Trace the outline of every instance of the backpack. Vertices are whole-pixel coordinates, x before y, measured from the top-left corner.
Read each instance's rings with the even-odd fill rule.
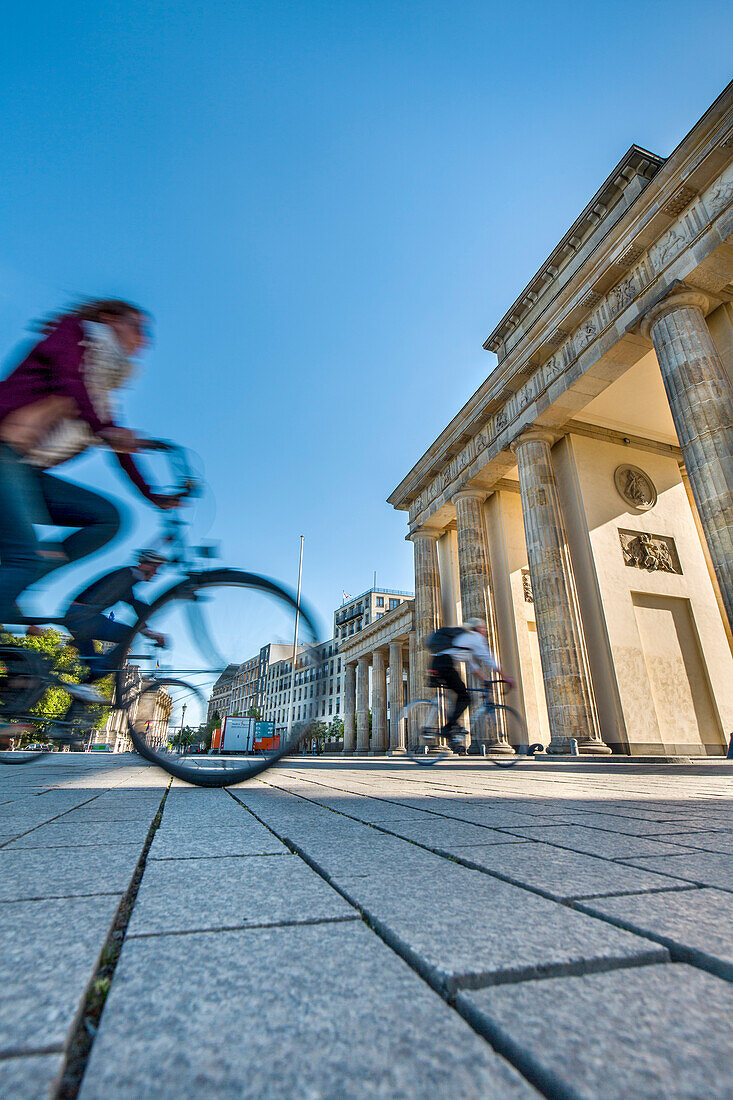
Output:
[[[441,627],[428,636],[425,643],[427,648],[432,655],[438,655],[451,648],[455,638],[464,632],[464,627]]]

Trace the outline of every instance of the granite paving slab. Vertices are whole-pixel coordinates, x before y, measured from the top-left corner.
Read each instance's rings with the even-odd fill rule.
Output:
[[[416,822],[385,821],[380,827],[391,834],[414,841],[431,848],[437,848],[446,851],[468,845],[482,844],[521,845],[527,842],[520,836],[457,820],[424,815],[423,820]]]
[[[652,936],[674,950],[678,958],[710,970],[733,982],[733,905],[729,893],[711,888],[694,888],[669,894],[649,894],[589,900],[581,906],[586,911],[612,920],[619,925],[640,934]]]
[[[394,847],[385,860],[382,853],[363,853],[363,844],[319,849],[302,836],[296,843],[346,896],[363,911],[391,944],[435,984],[446,991],[556,972],[579,972],[605,966],[667,958],[666,951],[627,932],[621,940],[614,934],[620,930],[569,909],[556,902],[402,842],[406,849],[399,853]]]
[[[9,1058],[0,1060],[0,1095],[8,1100],[39,1100],[52,1095],[51,1088],[64,1063],[63,1056],[59,1053]]]
[[[693,828],[689,823],[677,821],[662,821],[654,820],[650,821],[628,818],[601,812],[587,812],[568,815],[568,824],[597,828],[611,832],[640,837],[659,838],[661,842],[671,841],[675,834],[688,832]]]
[[[126,798],[119,798],[112,802],[105,802],[101,799],[95,801],[89,805],[75,809],[64,815],[64,821],[71,823],[87,823],[111,821],[136,821],[145,820],[149,826],[153,818],[159,809],[162,795],[157,791],[155,797],[146,799]]]
[[[345,924],[276,928],[126,941],[78,1100],[166,1100],[181,1096],[189,1100],[295,1100],[417,1100],[454,1097],[520,1100],[537,1095],[530,1085],[360,922]]]
[[[733,831],[727,832],[722,831],[712,832],[699,831],[701,832],[689,832],[669,837],[670,843],[678,843],[688,849],[702,850],[733,855]]]
[[[482,869],[504,876],[512,882],[539,890],[558,900],[567,900],[584,897],[660,890],[683,889],[689,884],[669,876],[640,870],[583,853],[571,851],[536,842],[531,842],[518,847],[502,845],[456,846],[445,850]]]
[[[7,847],[11,849],[22,848],[66,848],[97,847],[103,845],[123,845],[136,844],[141,849],[148,833],[150,822],[145,819],[138,822],[130,821],[86,823],[69,823],[63,818],[38,827],[15,840]]]
[[[733,891],[733,858],[727,854],[697,851],[684,854],[659,857],[634,858],[626,861],[630,864],[677,877],[701,885],[713,886],[724,890]]]
[[[187,859],[207,857],[236,856],[288,853],[288,849],[267,829],[257,823],[243,825],[238,822],[219,826],[169,825],[167,829],[160,828],[155,835],[148,854],[148,859]]]
[[[227,928],[238,928],[261,924],[351,918],[356,915],[351,907],[317,875],[297,858],[289,855],[206,858],[186,860],[154,860],[147,863],[128,930],[128,936]]]
[[[552,825],[554,826],[536,826],[515,831],[517,835],[559,846],[573,851],[602,856],[608,859],[624,859],[635,856],[675,854],[679,854],[679,846],[646,838],[610,832],[601,829],[578,826]]]
[[[0,849],[0,901],[79,896],[97,894],[123,893],[127,888],[140,855],[140,844],[131,845],[107,846],[96,849],[87,847],[80,849],[11,849],[7,847]]]
[[[670,964],[618,970],[607,973],[530,982],[460,994],[457,1004],[502,1052],[511,1052],[522,1069],[533,1073],[548,1095],[573,1097],[579,1100],[701,1100],[730,1100],[733,1077],[733,1034],[729,1025],[733,1007],[733,985],[687,966]]]
[[[28,1053],[41,1048],[60,1047],[65,1043],[120,901],[120,894],[81,898],[0,903],[0,920],[2,927],[2,948],[0,952],[0,985],[4,1005],[13,1009],[0,1013],[0,1058],[12,1053]],[[0,1091],[0,1095],[9,1097],[13,1094]]]

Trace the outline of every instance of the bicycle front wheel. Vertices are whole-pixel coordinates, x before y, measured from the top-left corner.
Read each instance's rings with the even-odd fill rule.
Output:
[[[294,595],[270,579],[234,569],[217,569],[194,573],[159,596],[131,630],[124,663],[116,676],[116,697],[125,709],[128,735],[137,753],[179,779],[202,787],[226,787],[256,776],[294,750],[319,715],[315,675],[317,632],[314,616]],[[209,748],[213,731],[227,717],[254,720],[227,724],[223,744]],[[298,618],[298,647],[295,692],[290,692],[292,648],[296,613]],[[142,631],[149,630],[166,636],[166,648],[152,651]],[[271,704],[267,716],[263,712],[266,697]],[[228,736],[237,727],[237,736]]]
[[[447,758],[448,753],[440,748],[438,740],[441,726],[440,710],[435,700],[418,699],[408,703],[403,709],[401,716],[405,723],[408,747],[408,754],[413,761],[423,766],[433,765]]]

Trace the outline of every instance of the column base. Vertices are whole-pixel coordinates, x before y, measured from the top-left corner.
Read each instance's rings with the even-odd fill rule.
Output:
[[[387,755],[390,756],[403,756],[407,755],[407,750],[403,747],[399,747],[388,750]]]
[[[578,750],[579,754],[588,755],[609,755],[613,752],[603,741],[595,740],[578,741]],[[545,751],[547,755],[560,754],[566,755],[571,754],[570,738],[564,738],[550,742]]]
[[[501,741],[479,741],[471,743],[467,750],[467,755],[476,755],[480,756],[486,754],[496,755],[500,754],[507,755],[515,755],[515,748],[507,742]]]

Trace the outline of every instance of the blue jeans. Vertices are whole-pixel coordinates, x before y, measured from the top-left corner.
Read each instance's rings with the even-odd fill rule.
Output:
[[[59,545],[69,562],[78,560],[106,545],[119,532],[121,521],[117,508],[103,496],[29,465],[20,454],[6,444],[0,445],[0,620],[16,613],[14,602],[25,588],[65,561],[54,562],[44,558],[40,552],[43,546],[34,529],[34,524],[48,524],[77,529]]]

